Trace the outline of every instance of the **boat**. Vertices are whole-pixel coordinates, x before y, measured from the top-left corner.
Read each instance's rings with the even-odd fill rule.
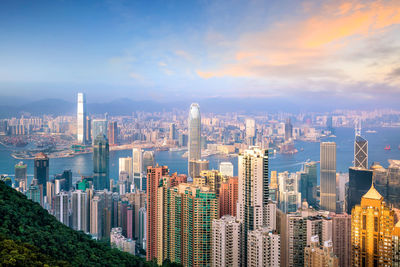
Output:
[[[386,145],[388,146],[385,146],[384,150],[391,150],[391,146],[390,145]]]
[[[377,131],[373,130],[366,130],[366,133],[377,133]]]

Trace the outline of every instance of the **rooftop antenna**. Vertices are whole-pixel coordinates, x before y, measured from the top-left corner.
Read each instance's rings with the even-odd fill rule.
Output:
[[[355,136],[361,136],[361,119],[357,119],[355,123]]]

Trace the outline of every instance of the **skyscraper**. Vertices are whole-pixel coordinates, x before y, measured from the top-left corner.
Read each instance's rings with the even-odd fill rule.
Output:
[[[118,141],[118,131],[117,122],[115,121],[111,121],[113,122],[109,122],[108,129],[108,136],[109,144],[112,145],[116,145]]]
[[[392,260],[392,232],[394,225],[394,211],[389,208],[383,200],[383,198],[374,187],[372,183],[371,189],[361,198],[361,205],[357,205],[353,208],[351,216],[351,223],[352,265],[350,266],[358,267],[391,266]]]
[[[189,177],[195,178],[199,177],[201,172],[209,169],[209,161],[207,160],[189,160]]]
[[[46,189],[47,181],[49,181],[49,158],[45,154],[41,152],[36,155],[34,161],[34,177],[37,181],[37,185],[41,188],[43,196],[47,195],[46,194]]]
[[[256,133],[256,127],[255,120],[253,119],[248,118],[245,122],[246,138],[246,143],[249,145],[254,145],[254,141]]]
[[[128,157],[124,158],[123,157],[119,158],[119,174],[121,174],[121,172],[125,172],[128,174],[130,182],[131,181],[133,181],[133,164],[132,157]]]
[[[287,141],[293,138],[293,125],[291,123],[290,117],[289,119],[288,117],[285,123],[285,140]]]
[[[248,232],[256,229],[267,224],[266,217],[269,194],[269,189],[268,185],[269,181],[268,172],[268,150],[264,150],[254,147],[250,150],[246,150],[243,154],[239,155],[238,160],[239,177],[238,180],[239,185],[238,188],[238,193],[237,214],[238,218],[243,224],[243,237],[246,242]],[[243,255],[243,261],[247,262],[247,253],[244,248]],[[247,244],[245,242],[244,247],[247,248]]]
[[[169,132],[169,139],[172,140],[176,140],[177,138],[176,124],[175,123],[171,123],[170,125]]]
[[[219,219],[215,219],[212,223],[212,267],[241,267],[241,248],[243,240],[240,238],[242,235],[242,225],[234,216],[226,215]]]
[[[332,238],[334,254],[339,257],[339,266],[344,267],[350,267],[351,243],[351,216],[345,212],[344,214],[334,214],[329,216],[332,218]]]
[[[361,199],[364,194],[369,190],[372,182],[373,172],[374,171],[358,167],[349,167],[349,178],[347,198],[347,213],[350,214],[352,209],[355,205],[360,204]]]
[[[92,144],[94,144],[94,142],[97,136],[102,135],[104,135],[107,139],[108,133],[108,125],[107,120],[103,119],[95,119],[97,120],[92,120]]]
[[[23,190],[21,191],[26,191],[28,186],[27,183],[27,165],[25,164],[22,161],[15,165],[15,182],[16,186],[21,188]]]
[[[143,189],[142,180],[143,171],[147,171],[148,170],[143,170],[143,150],[140,148],[133,148],[132,151],[132,163],[133,179],[135,187],[136,188],[139,190]]]
[[[97,190],[109,189],[110,182],[109,181],[109,146],[108,141],[104,135],[99,135],[94,139],[93,152],[93,170],[94,174],[93,177],[94,188]]]
[[[362,137],[358,135],[356,135],[354,145],[354,167],[357,167],[367,169],[368,167],[368,141]]]
[[[281,211],[287,213],[292,212],[296,212],[301,206],[301,198],[302,196],[299,190],[299,177],[300,173],[292,173],[290,174],[286,171],[278,174],[279,188],[279,207]]]
[[[224,215],[228,215],[228,214],[233,216],[236,217],[237,211],[238,189],[238,177],[230,177],[229,179],[221,184],[219,191],[219,206],[220,218]]]
[[[161,180],[163,176],[168,174],[168,166],[157,166],[155,167],[148,167],[147,172],[147,217],[146,215],[147,223],[147,232],[146,236],[147,240],[146,251],[146,259],[150,261],[157,258],[157,250],[158,238],[157,240],[158,232],[158,227],[157,218],[159,211],[158,209],[159,207],[157,199],[157,190]]]
[[[308,162],[304,164],[304,172],[300,173],[301,194],[301,198],[306,200],[308,204],[314,207],[318,206],[317,205],[317,163],[315,162]]]
[[[332,142],[321,142],[320,147],[320,205],[321,209],[329,211],[336,212],[336,143]]]
[[[70,214],[69,201],[69,197],[68,193],[64,192],[60,192],[59,194],[55,195],[54,204],[55,202],[55,216],[57,220],[66,225],[69,226],[70,224],[69,225],[70,217],[69,219]]]
[[[194,167],[189,163],[193,160],[197,161],[201,159],[201,118],[199,106],[197,103],[193,103],[190,107],[188,122],[188,130],[189,134],[188,143],[188,171],[189,177],[193,173],[192,168]]]
[[[89,205],[87,195],[87,193],[80,190],[77,190],[72,192],[71,202],[72,212],[72,225],[71,225],[74,230],[80,231],[89,232],[88,221],[87,221],[89,210]]]
[[[86,143],[86,116],[86,99],[84,94],[82,93],[78,93],[77,106],[77,139],[79,143],[84,144]]]

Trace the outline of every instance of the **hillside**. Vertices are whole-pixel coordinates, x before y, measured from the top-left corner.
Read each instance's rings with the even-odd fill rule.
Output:
[[[40,266],[44,264],[52,266],[154,266],[140,258],[112,248],[108,244],[92,240],[90,237],[82,232],[75,231],[59,222],[38,204],[29,200],[22,194],[7,186],[0,180],[0,266]]]

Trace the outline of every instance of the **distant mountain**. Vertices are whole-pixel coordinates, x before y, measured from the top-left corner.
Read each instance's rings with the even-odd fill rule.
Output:
[[[27,199],[26,196],[10,187],[6,186],[4,182],[0,181],[0,266],[42,266],[46,264],[50,266],[142,266],[157,266],[152,263],[147,262],[143,259],[110,247],[109,243],[100,242],[93,240],[90,236],[72,229],[57,221],[55,217],[51,215],[38,204]],[[180,265],[167,263],[163,266],[178,266]]]

